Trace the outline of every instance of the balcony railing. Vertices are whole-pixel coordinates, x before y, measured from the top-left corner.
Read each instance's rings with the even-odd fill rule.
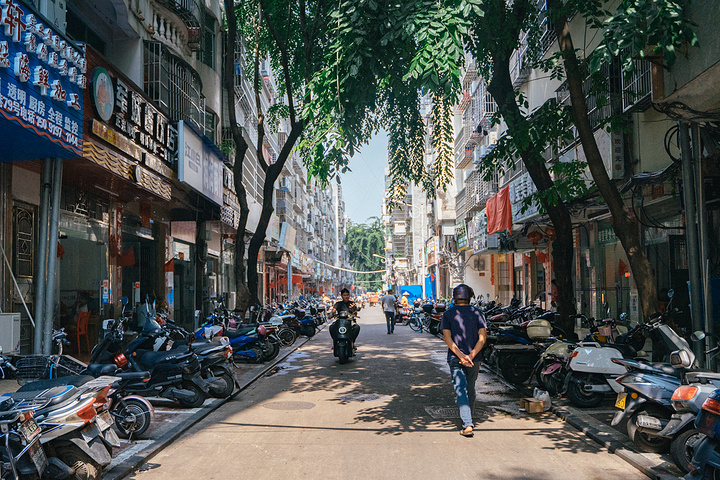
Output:
[[[650,62],[646,60],[634,60],[635,68],[631,74],[626,75],[626,69],[623,69],[622,82],[622,91],[623,111],[626,112],[633,109],[640,110],[645,110],[650,106],[651,102],[652,80],[652,67]]]

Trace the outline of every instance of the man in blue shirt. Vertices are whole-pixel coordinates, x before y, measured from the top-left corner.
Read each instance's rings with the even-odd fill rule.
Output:
[[[449,347],[447,358],[450,369],[458,407],[463,424],[460,434],[467,437],[473,437],[472,409],[475,401],[475,385],[478,374],[479,364],[475,359],[482,349],[486,339],[486,323],[483,313],[475,307],[470,305],[470,301],[474,294],[473,290],[465,284],[461,284],[453,289],[453,296],[454,306],[447,310],[443,315],[441,326],[444,340]]]

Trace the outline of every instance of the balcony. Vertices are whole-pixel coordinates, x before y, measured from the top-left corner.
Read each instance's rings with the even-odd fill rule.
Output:
[[[465,218],[469,210],[469,205],[467,191],[467,186],[456,194],[455,201],[456,219],[461,220]]]
[[[193,50],[200,50],[201,40],[201,18],[202,12],[198,0],[156,0],[156,3],[166,8],[180,18],[188,29],[188,46]]]
[[[511,56],[510,63],[510,74],[513,85],[516,89],[528,78],[530,71],[527,55],[528,51],[528,34],[524,31],[522,34],[519,48],[515,50]]]

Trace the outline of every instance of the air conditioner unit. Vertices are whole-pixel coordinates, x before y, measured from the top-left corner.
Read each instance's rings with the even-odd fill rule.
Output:
[[[21,326],[21,318],[20,313],[0,313],[0,347],[2,347],[2,351],[5,353],[13,352],[19,349]]]

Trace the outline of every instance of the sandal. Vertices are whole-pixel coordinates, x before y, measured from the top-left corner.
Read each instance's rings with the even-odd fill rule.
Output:
[[[473,437],[474,435],[473,428],[472,426],[468,426],[460,431],[460,435],[467,437]]]

